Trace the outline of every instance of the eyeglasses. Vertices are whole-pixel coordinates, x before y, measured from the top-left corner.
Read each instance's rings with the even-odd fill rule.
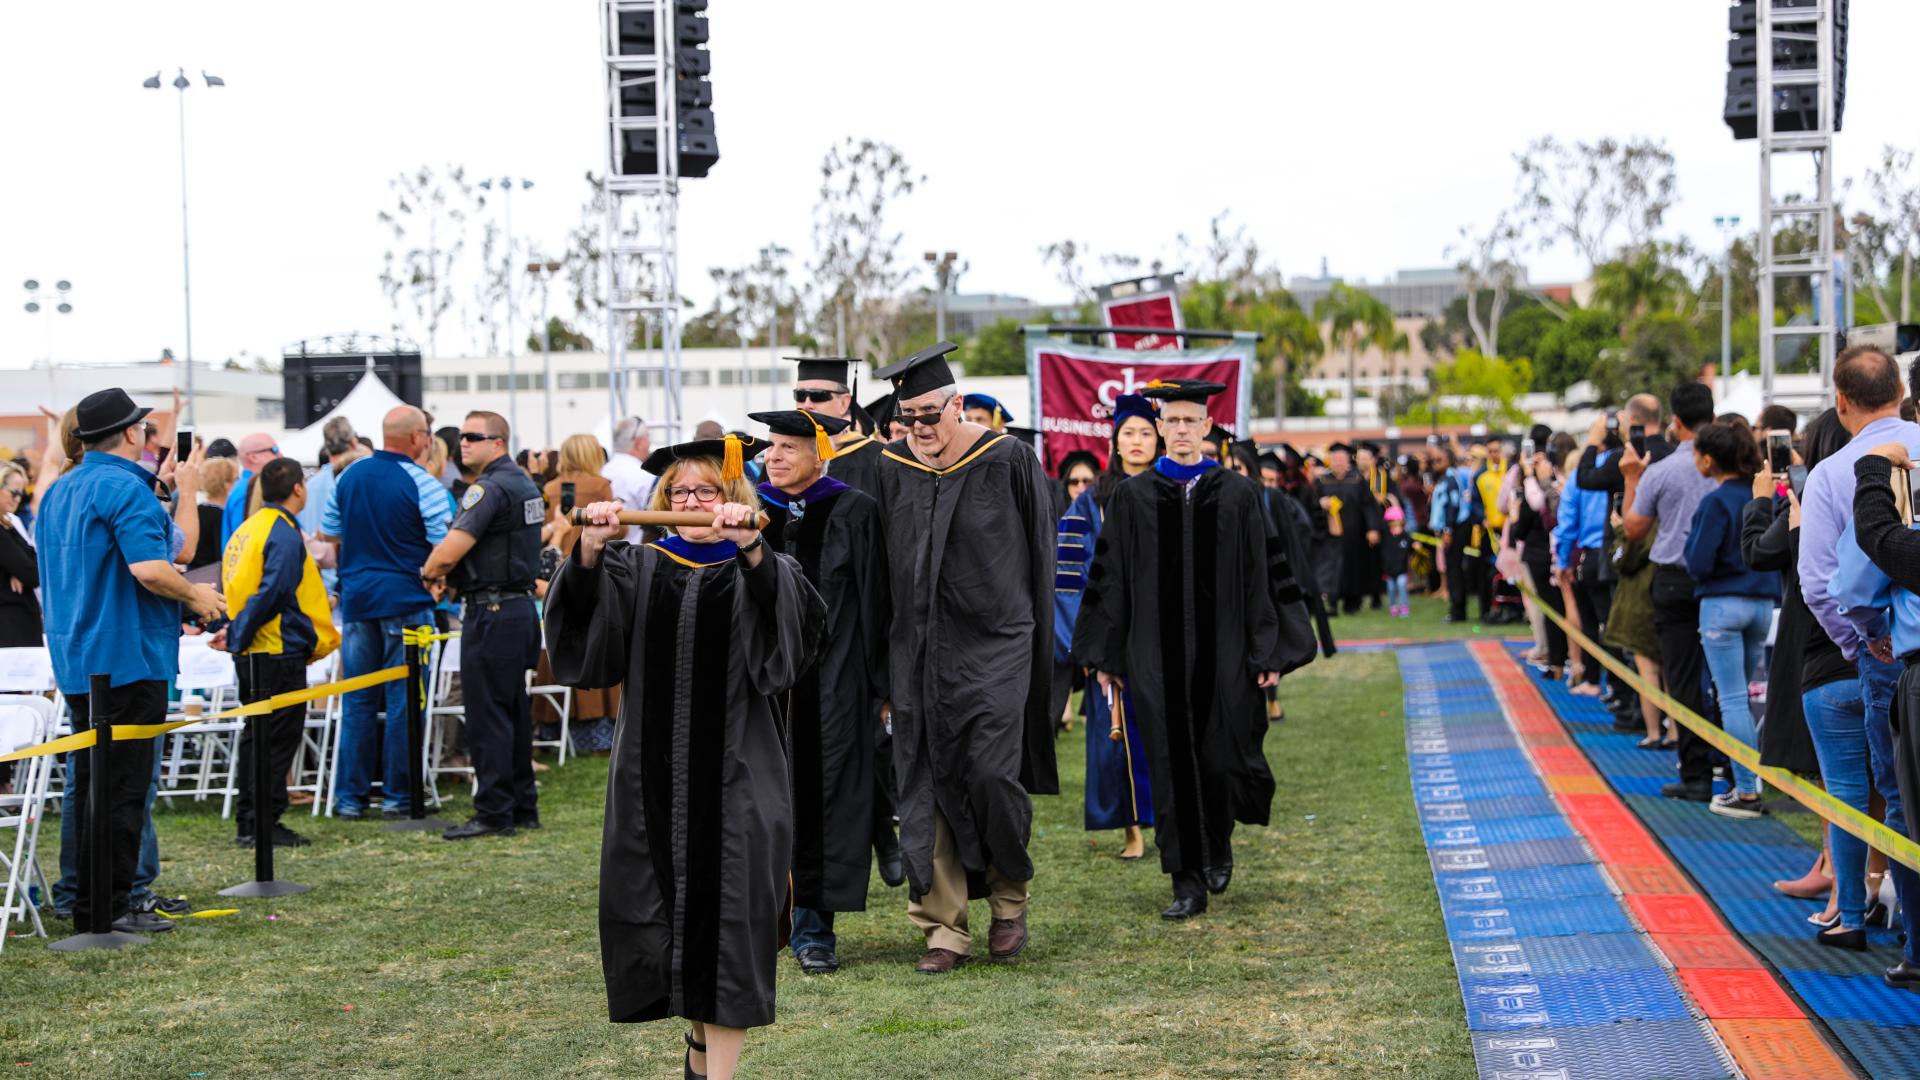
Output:
[[[795,403],[827,403],[844,392],[838,391],[814,389],[794,389],[792,393]]]
[[[463,442],[472,443],[478,443],[488,441],[503,441],[502,437],[488,435],[483,433],[473,432],[463,432],[460,437]]]
[[[696,502],[701,503],[709,503],[718,499],[722,493],[720,488],[710,485],[701,485],[690,487],[673,487],[668,490],[668,495],[671,502],[676,503]]]
[[[1212,422],[1209,417],[1203,416],[1194,418],[1162,416],[1159,421],[1170,428],[1210,427]]]

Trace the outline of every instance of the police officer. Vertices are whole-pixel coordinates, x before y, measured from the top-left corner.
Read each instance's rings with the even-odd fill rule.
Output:
[[[473,411],[465,419],[460,441],[463,464],[478,476],[461,496],[459,514],[420,572],[431,583],[450,576],[463,604],[461,671],[467,738],[477,783],[473,818],[442,833],[447,840],[513,834],[517,828],[539,828],[531,749],[532,720],[524,673],[538,664],[539,630],[532,593],[539,564],[540,527],[546,516],[541,494],[530,477],[509,456],[507,419],[494,412]]]

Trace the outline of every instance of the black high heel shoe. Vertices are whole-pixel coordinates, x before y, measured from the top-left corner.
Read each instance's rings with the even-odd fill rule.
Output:
[[[692,1032],[688,1031],[682,1034],[688,1049],[684,1061],[684,1080],[705,1080],[705,1074],[695,1072],[691,1063],[691,1054],[694,1052],[707,1053],[707,1048],[705,1044],[694,1039]]]
[[[1834,928],[1824,930],[1815,935],[1820,945],[1864,952],[1868,947],[1867,937],[1864,928],[1840,929],[1836,923]]]

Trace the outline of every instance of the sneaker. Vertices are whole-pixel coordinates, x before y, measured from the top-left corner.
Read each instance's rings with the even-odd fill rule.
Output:
[[[1761,806],[1759,797],[1743,798],[1736,792],[1730,791],[1715,796],[1708,807],[1713,813],[1737,819],[1758,819],[1768,812]]]
[[[152,894],[130,901],[130,909],[137,912],[158,914],[167,917],[176,917],[192,911],[192,905],[183,897],[164,897]]]
[[[311,845],[311,839],[298,833],[276,822],[272,828],[272,845],[277,848],[295,848]],[[245,849],[252,849],[255,845],[255,840],[251,828],[236,837],[236,846]]]

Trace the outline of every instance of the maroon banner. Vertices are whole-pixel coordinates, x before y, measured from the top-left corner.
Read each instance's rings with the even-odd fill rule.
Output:
[[[1153,327],[1174,330],[1181,329],[1176,298],[1170,292],[1105,301],[1103,313],[1107,326]],[[1114,348],[1141,351],[1179,348],[1180,340],[1177,335],[1140,335],[1115,333],[1110,335]]]
[[[1087,450],[1104,463],[1109,455],[1114,401],[1122,394],[1137,393],[1153,379],[1198,378],[1224,384],[1228,389],[1211,400],[1208,409],[1216,422],[1240,434],[1245,433],[1241,411],[1243,376],[1252,360],[1252,345],[1146,355],[1090,347],[1032,343],[1032,368],[1038,380],[1039,418],[1036,426],[1043,433],[1043,460],[1049,474],[1053,476],[1062,457],[1076,450]]]

